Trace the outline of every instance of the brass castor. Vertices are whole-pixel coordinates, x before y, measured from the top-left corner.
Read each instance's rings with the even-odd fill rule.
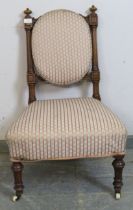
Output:
[[[15,202],[19,200],[21,196],[14,195],[12,198],[12,201]]]
[[[119,200],[121,198],[121,194],[120,193],[116,193],[115,196],[116,200]]]

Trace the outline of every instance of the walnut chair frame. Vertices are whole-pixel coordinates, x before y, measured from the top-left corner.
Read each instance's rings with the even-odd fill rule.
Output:
[[[95,6],[90,7],[90,13],[88,16],[84,17],[87,22],[89,25],[91,30],[92,44],[92,69],[91,73],[87,73],[85,77],[83,79],[93,83],[93,98],[100,100],[101,100],[99,90],[100,74],[98,64],[97,40],[98,15],[96,14],[96,10],[97,10]],[[35,88],[36,84],[40,79],[45,80],[41,78],[35,72],[35,68],[32,55],[31,39],[32,35],[32,30],[37,20],[31,16],[32,11],[29,9],[27,9],[23,12],[25,13],[24,24],[25,29],[26,33],[27,45],[27,80],[29,91],[29,104],[30,104],[35,101],[36,101],[36,95]],[[123,169],[125,164],[123,159],[125,155],[118,155],[120,156],[115,156],[112,164],[114,168],[114,179],[113,186],[114,184],[115,195],[116,199],[119,199],[121,194],[121,188],[123,184],[122,181],[122,175]],[[22,178],[23,164],[20,162],[13,162],[12,166],[12,170],[14,175],[14,188],[16,192],[15,196],[13,196],[13,201],[14,201],[18,200],[21,196],[23,192],[24,185],[23,184]]]

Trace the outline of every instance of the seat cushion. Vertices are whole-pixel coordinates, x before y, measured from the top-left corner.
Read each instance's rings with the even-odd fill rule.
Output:
[[[83,78],[88,71],[90,71],[92,59],[92,50],[91,35],[89,26],[84,17],[74,12],[67,10],[55,10],[47,13],[41,16],[37,21],[33,29],[32,34],[32,53],[34,61],[36,68],[36,72],[44,79],[54,84],[61,85],[68,85],[77,82]]]
[[[8,131],[7,136],[10,152],[11,159],[14,161],[19,160],[44,160],[67,159],[71,159],[91,157],[100,157],[111,156],[125,153],[125,145],[126,141],[127,133],[125,128],[117,117],[105,106],[99,101],[95,99],[91,98],[76,98],[74,99],[63,99],[55,100],[37,101],[28,106],[23,113],[19,118],[12,126],[10,130]]]

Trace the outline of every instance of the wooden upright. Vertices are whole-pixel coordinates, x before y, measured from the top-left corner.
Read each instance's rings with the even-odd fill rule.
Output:
[[[34,69],[32,54],[32,50],[31,41],[32,31],[34,23],[34,21],[32,17],[31,16],[32,11],[27,8],[24,12],[25,13],[24,24],[26,33],[27,47],[27,79],[29,90],[29,104],[35,101],[36,101],[35,87],[36,81],[36,77]]]
[[[90,8],[91,14],[88,16],[89,20],[89,24],[91,29],[92,39],[92,65],[91,80],[93,84],[93,98],[95,98],[99,100],[101,100],[101,99],[100,95],[99,90],[100,74],[98,64],[98,60],[97,43],[97,31],[98,21],[98,17],[96,13],[97,9],[95,6],[93,6]]]

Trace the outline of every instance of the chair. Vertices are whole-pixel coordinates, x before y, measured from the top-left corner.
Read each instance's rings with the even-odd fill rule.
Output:
[[[112,113],[111,110],[101,103],[100,99],[99,88],[100,74],[98,66],[97,41],[96,34],[98,23],[98,18],[95,6],[91,6],[89,15],[85,17],[72,11],[64,10],[56,10],[48,12],[37,19],[31,17],[32,12],[27,8],[25,12],[24,24],[26,32],[27,42],[27,78],[29,90],[29,104],[17,121],[11,127],[8,131],[7,137],[15,183],[14,189],[17,193],[13,197],[13,201],[18,200],[21,196],[24,188],[22,178],[23,162],[30,161],[53,160],[78,159],[81,158],[114,157],[113,165],[115,174],[113,183],[115,192],[116,199],[120,198],[122,183],[122,172],[125,164],[123,159],[125,154],[125,148],[127,132],[124,126],[120,121],[117,116]],[[74,98],[66,99],[58,99],[39,101],[36,100],[35,85],[40,80],[61,86],[69,86],[82,80],[86,80],[93,83],[93,97]]]

